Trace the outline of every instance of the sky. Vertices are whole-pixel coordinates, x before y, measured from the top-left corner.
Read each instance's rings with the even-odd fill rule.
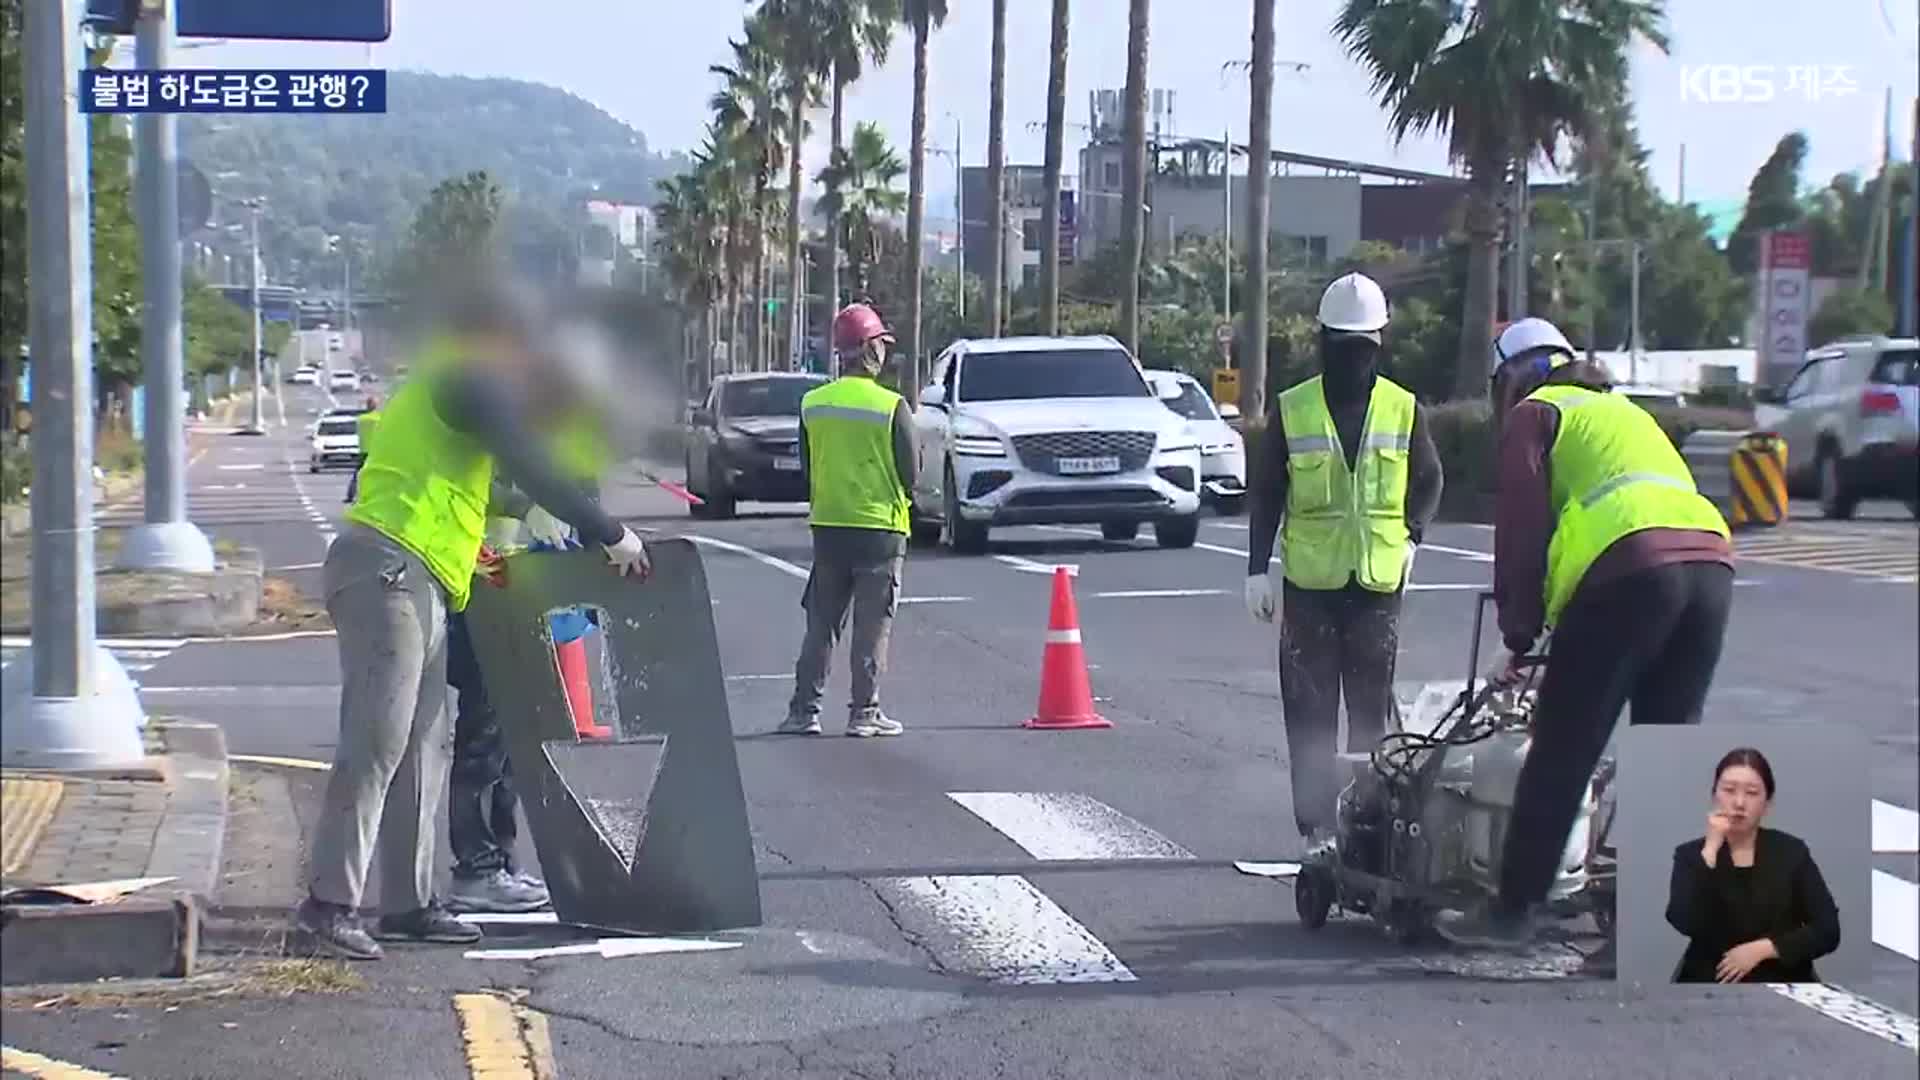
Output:
[[[1786,132],[1803,130],[1812,144],[1803,179],[1819,186],[1838,173],[1879,167],[1887,92],[1892,90],[1895,159],[1909,158],[1919,55],[1915,0],[1666,0],[1669,50],[1638,43],[1631,58],[1637,121],[1656,182],[1670,198],[1680,193],[1683,156],[1686,199],[1706,203],[1741,198],[1754,172]],[[446,0],[403,0],[393,4],[393,35],[379,46],[237,42],[180,50],[175,62],[192,67],[375,67],[533,80],[570,90],[638,129],[656,150],[690,149],[699,143],[715,81],[707,66],[729,59],[728,40],[752,5],[738,0],[549,0],[533,5]],[[1301,0],[1277,5],[1273,142],[1277,149],[1441,172],[1450,171],[1443,139],[1417,137],[1395,145],[1361,68],[1329,33],[1340,0]],[[1183,136],[1247,138],[1246,74],[1224,66],[1250,56],[1250,0],[1157,0],[1151,10],[1149,86],[1174,91],[1174,129]],[[950,0],[951,17],[930,43],[929,141],[939,148],[958,144],[966,165],[985,163],[990,29],[990,0]],[[1037,163],[1042,159],[1050,6],[1046,0],[1009,0],[1006,139],[1009,163]],[[1127,0],[1074,0],[1069,40],[1068,121],[1086,125],[1089,91],[1124,85]],[[852,88],[847,122],[875,122],[903,149],[911,133],[912,39],[902,28],[888,63]],[[929,157],[929,201],[951,198],[952,157]],[[824,164],[826,112],[821,109],[803,161],[810,171]],[[1069,163],[1085,135],[1072,126],[1066,136]]]

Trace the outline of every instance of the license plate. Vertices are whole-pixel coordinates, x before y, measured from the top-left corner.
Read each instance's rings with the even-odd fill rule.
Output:
[[[1120,471],[1120,459],[1114,456],[1088,457],[1062,458],[1057,460],[1058,470],[1062,475],[1090,475],[1112,473]]]
[[[778,471],[799,471],[801,467],[801,461],[797,458],[776,458],[773,462],[773,467]]]

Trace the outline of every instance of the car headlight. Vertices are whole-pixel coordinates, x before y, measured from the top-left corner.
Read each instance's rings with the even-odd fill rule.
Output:
[[[953,453],[959,456],[1004,457],[1006,453],[1004,444],[1000,438],[992,435],[972,434],[957,434],[953,440]]]
[[[1221,443],[1206,444],[1202,445],[1201,450],[1204,455],[1213,455],[1233,453],[1241,451],[1242,445],[1236,442],[1219,442]]]
[[[1161,447],[1159,452],[1165,454],[1171,454],[1192,451],[1198,448],[1198,444],[1194,442],[1177,442]]]

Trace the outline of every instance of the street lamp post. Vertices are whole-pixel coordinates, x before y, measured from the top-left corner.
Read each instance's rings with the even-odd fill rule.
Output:
[[[185,474],[185,387],[178,176],[177,117],[150,112],[137,117],[136,197],[142,252],[142,343],[145,400],[143,525],[129,531],[122,544],[118,564],[129,569],[206,573],[214,569],[214,553],[208,538],[188,520]],[[144,71],[168,68],[173,34],[169,4],[143,5],[136,27],[136,63]]]
[[[263,399],[265,392],[263,373],[263,332],[260,291],[261,271],[259,244],[259,221],[263,200],[256,198],[247,200],[244,204],[250,212],[251,287],[253,370],[253,390],[251,408],[251,422],[245,433],[253,435],[264,435]]]

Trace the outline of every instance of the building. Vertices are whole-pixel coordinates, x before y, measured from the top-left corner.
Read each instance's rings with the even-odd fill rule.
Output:
[[[1008,164],[1005,168],[1005,214],[1002,265],[1008,287],[1015,292],[1037,281],[1041,265],[1045,195],[1044,167]],[[984,279],[987,273],[988,225],[985,215],[989,203],[986,167],[967,167],[962,170],[962,200],[967,217],[963,225],[965,270]],[[1063,204],[1069,202],[1069,193],[1063,190]],[[1063,177],[1063,189],[1068,186],[1070,178]]]
[[[1365,184],[1361,190],[1361,240],[1385,243],[1415,254],[1437,250],[1445,245],[1449,235],[1461,231],[1467,194],[1465,179],[1439,178],[1425,182]],[[1530,198],[1567,196],[1570,185],[1556,183],[1529,184]]]
[[[649,207],[601,200],[589,200],[584,205],[584,220],[578,235],[578,281],[586,285],[611,286],[614,282],[615,270],[624,258],[644,265],[653,239],[653,214]]]

